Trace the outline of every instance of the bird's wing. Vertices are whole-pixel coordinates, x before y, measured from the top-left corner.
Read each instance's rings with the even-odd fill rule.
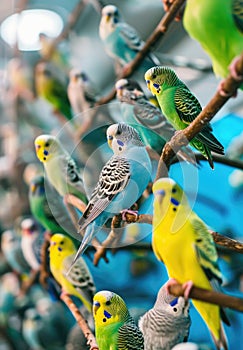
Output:
[[[89,202],[85,211],[79,221],[80,229],[82,230],[107,208],[107,207],[114,198],[117,195],[123,191],[127,184],[131,176],[130,171],[130,165],[127,159],[121,157],[113,156],[105,165],[102,170],[100,175],[99,180],[92,194]]]
[[[185,86],[177,87],[174,98],[175,106],[177,113],[179,117],[184,123],[188,125],[198,116],[202,109],[201,105],[195,96]],[[200,133],[196,135],[195,139],[201,142],[205,145],[209,147],[211,151],[215,151],[217,153],[224,154],[224,148],[214,136],[212,133],[212,128],[210,124],[206,124]]]
[[[69,268],[73,261],[75,255],[69,255],[63,262],[63,272],[65,275],[65,277],[75,288],[83,297],[86,300],[91,303],[92,303],[94,294],[96,290],[93,279],[89,272],[85,262],[81,256],[72,267],[68,274],[65,273],[69,270]]]
[[[80,192],[85,195],[85,191],[82,178],[79,170],[75,162],[71,157],[67,156],[65,160],[63,158],[64,170],[66,167],[66,172],[67,186],[72,188],[74,187]]]
[[[132,27],[126,23],[120,23],[119,26],[120,30],[120,34],[130,49],[138,51],[144,46],[144,43],[139,36],[136,30]]]
[[[215,291],[222,292],[221,290],[222,276],[217,263],[218,258],[216,250],[214,243],[213,238],[209,233],[204,223],[195,215],[191,222],[193,226],[196,237],[195,242],[195,248],[198,260],[206,275],[209,280],[212,287]],[[223,321],[228,325],[230,325],[228,318],[224,309],[220,307],[220,314]]]
[[[134,106],[134,115],[138,122],[143,125],[150,128],[151,129],[156,131],[161,130],[163,130],[163,134],[170,135],[171,138],[176,130],[173,127],[166,119],[161,113],[159,109],[143,98],[138,98],[137,102]]]
[[[198,115],[201,112],[202,108],[199,102],[195,96],[184,86],[181,86],[176,89],[174,97],[174,101],[176,110],[179,117],[184,123],[189,125]]]
[[[134,323],[126,323],[120,327],[118,333],[118,349],[135,350],[140,350],[144,349],[144,342],[142,333]]]
[[[243,0],[232,0],[232,11],[234,20],[237,27],[240,31],[241,32],[243,33]]]
[[[200,218],[195,215],[191,218],[191,223],[193,227],[195,235],[195,248],[198,260],[214,289],[218,289],[214,287],[219,285],[222,281],[222,277],[217,262],[218,258],[213,238],[209,232],[207,228]]]

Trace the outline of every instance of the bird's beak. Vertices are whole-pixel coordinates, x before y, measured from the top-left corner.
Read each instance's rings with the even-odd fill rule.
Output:
[[[165,191],[161,189],[161,190],[156,191],[154,194],[156,199],[159,204],[160,205],[161,205],[165,196]]]
[[[35,184],[31,184],[30,188],[31,192],[31,193],[35,193],[37,186]]]
[[[109,14],[107,15],[106,16],[106,23],[109,22],[109,21],[111,17],[111,15]]]
[[[99,310],[100,304],[100,303],[96,301],[94,301],[93,306],[93,314],[96,315],[98,308]]]
[[[108,136],[108,137],[107,141],[110,148],[112,149],[112,145],[113,137],[112,136]]]
[[[117,97],[120,98],[121,98],[123,94],[122,93],[122,89],[120,88],[119,87],[116,91]]]

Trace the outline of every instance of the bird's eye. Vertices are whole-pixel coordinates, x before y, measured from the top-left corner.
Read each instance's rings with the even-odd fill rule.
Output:
[[[106,303],[107,306],[111,304],[111,301],[109,299]]]
[[[109,140],[113,140],[113,136],[111,135],[109,135],[108,138]]]
[[[63,245],[64,243],[64,241],[61,241],[60,244]]]
[[[176,193],[176,188],[173,188],[172,191],[172,193]]]
[[[154,79],[157,77],[156,74],[153,74],[152,77]]]
[[[176,312],[177,312],[177,308],[173,308],[173,311]]]
[[[49,147],[49,143],[47,142],[45,145],[45,147]]]

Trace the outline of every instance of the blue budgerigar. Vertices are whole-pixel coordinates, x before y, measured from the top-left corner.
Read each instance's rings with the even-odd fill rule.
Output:
[[[123,66],[131,62],[135,57],[138,52],[142,49],[144,45],[144,41],[140,37],[135,29],[124,21],[123,20],[119,10],[116,6],[112,5],[106,5],[102,10],[102,15],[100,23],[99,31],[100,37],[104,44],[105,49],[108,55],[115,59]],[[150,53],[148,57],[143,61],[142,65],[144,71],[151,67],[155,64],[159,64],[158,60],[154,55]]]
[[[151,164],[150,159],[143,143],[138,133],[134,128],[122,123],[111,125],[107,130],[107,137],[109,146],[113,149],[114,154],[103,167],[97,184],[92,193],[88,204],[85,211],[79,221],[79,232],[86,231],[81,245],[76,256],[76,258],[84,251],[97,232],[99,228],[103,226],[108,219],[119,213],[123,210],[130,208],[138,199],[142,195],[148,184],[151,178]]]

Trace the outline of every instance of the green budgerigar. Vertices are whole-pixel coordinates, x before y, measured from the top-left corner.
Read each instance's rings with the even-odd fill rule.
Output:
[[[161,109],[164,115],[177,131],[184,129],[198,116],[202,109],[200,103],[183,81],[179,79],[174,70],[166,66],[155,66],[147,71],[145,74],[145,79],[149,89],[157,98]],[[191,145],[203,154],[203,155],[208,161],[212,169],[214,168],[213,159],[211,152],[214,152],[220,154],[224,154],[224,147],[215,137],[212,132],[212,127],[210,124],[206,124],[200,133],[197,134],[190,142]]]
[[[183,19],[183,23],[186,30],[191,37],[199,42],[205,51],[211,58],[214,72],[218,76],[222,78],[226,78],[230,71],[236,79],[242,80],[243,76],[238,76],[235,67],[235,63],[234,59],[243,52],[243,0],[187,0]],[[240,88],[243,89],[243,83]]]
[[[93,300],[93,314],[95,322],[95,330],[97,343],[99,347],[99,350],[131,350],[133,349],[140,350],[144,349],[143,336],[130,314],[124,301],[120,296],[110,291],[103,290],[95,294]]]

